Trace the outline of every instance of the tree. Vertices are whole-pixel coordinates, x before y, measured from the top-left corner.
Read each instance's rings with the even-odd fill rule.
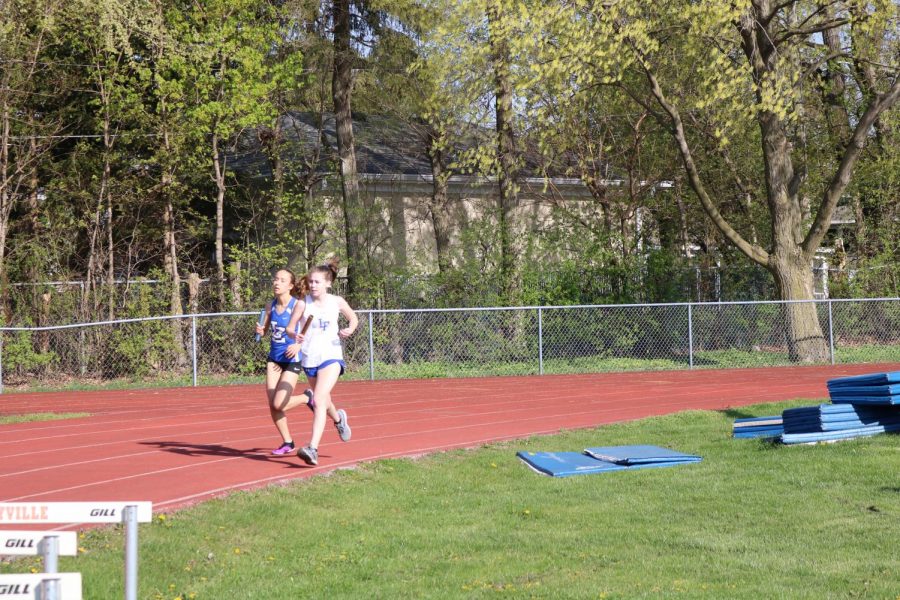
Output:
[[[52,80],[53,66],[45,63],[43,59],[46,47],[54,42],[58,30],[55,18],[60,6],[51,0],[36,3],[26,1],[12,0],[4,4],[4,13],[0,20],[0,282],[5,300],[7,249],[10,232],[10,218],[14,209],[27,197],[32,205],[29,211],[32,219],[36,219],[39,188],[38,169],[57,142],[57,135],[63,127],[57,118],[43,110],[45,94],[50,86],[47,82]]]
[[[226,310],[225,280],[225,202],[229,185],[228,144],[234,142],[241,130],[272,121],[272,108],[268,100],[272,83],[266,80],[266,55],[277,41],[278,31],[272,19],[273,6],[267,2],[261,3],[251,0],[212,0],[203,3],[191,3],[180,10],[174,8],[167,14],[182,52],[182,60],[176,66],[180,71],[177,76],[184,88],[181,93],[187,106],[185,112],[187,119],[183,124],[198,147],[197,164],[205,166],[214,184],[215,206],[215,277],[219,310]]]
[[[666,126],[682,161],[686,178],[709,219],[729,242],[773,275],[781,299],[790,301],[785,310],[789,354],[796,361],[817,362],[827,359],[828,350],[813,303],[813,282],[810,264],[828,229],[835,206],[846,189],[863,148],[869,142],[880,117],[894,105],[900,95],[896,26],[899,6],[887,0],[874,3],[848,0],[825,3],[794,0],[776,3],[769,0],[651,3],[630,0],[613,4],[554,3],[535,6],[521,17],[539,33],[536,43],[521,39],[543,58],[530,65],[536,79],[568,85],[574,94],[599,86],[616,86]],[[709,166],[700,160],[702,149],[727,151],[733,139],[756,139],[761,168],[755,185],[764,192],[769,228],[766,238],[755,244],[722,212],[720,201],[709,192]],[[845,122],[839,130],[833,125],[834,111],[828,111],[815,87],[839,70],[845,89],[833,89],[847,109]],[[809,131],[825,134],[834,142],[832,153],[810,153]],[[694,127],[695,120],[707,124],[705,131]]]
[[[457,171],[497,179],[496,228],[496,260],[501,292],[506,303],[515,304],[519,302],[522,289],[521,270],[525,245],[519,216],[519,178],[522,171],[522,151],[520,147],[520,119],[517,94],[521,86],[521,61],[515,56],[519,47],[513,40],[524,33],[514,15],[519,6],[510,2],[486,2],[482,0],[469,0],[461,3],[433,2],[430,9],[438,11],[437,26],[430,31],[419,69],[427,69],[434,83],[425,106],[425,117],[433,129],[430,137],[434,141],[429,151],[436,177],[443,175],[442,164],[433,162],[453,150],[455,155],[452,165]],[[443,190],[437,189],[435,206],[440,207]]]

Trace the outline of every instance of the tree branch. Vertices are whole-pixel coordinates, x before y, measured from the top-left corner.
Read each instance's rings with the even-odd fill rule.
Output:
[[[811,258],[827,232],[835,206],[848,184],[856,162],[869,137],[869,130],[881,114],[892,107],[900,98],[900,80],[895,80],[889,90],[883,94],[877,94],[861,117],[847,146],[837,170],[828,186],[825,190],[814,221],[802,244],[803,252]]]
[[[768,252],[760,246],[750,243],[737,232],[720,212],[706,190],[694,161],[685,133],[683,124],[678,108],[667,100],[655,75],[648,65],[639,51],[634,49],[639,62],[650,84],[653,95],[668,116],[672,133],[675,139],[686,170],[691,187],[697,195],[703,208],[718,229],[731,243],[752,260],[763,266],[768,266],[769,258]]]
[[[817,71],[822,65],[835,59],[842,57],[849,58],[850,56],[847,52],[839,51],[840,52],[835,52],[823,57],[812,64],[801,74],[797,82],[794,86],[795,89],[799,89],[804,81]]]
[[[849,19],[833,19],[833,20],[822,22],[806,28],[800,28],[786,31],[781,35],[775,38],[773,42],[773,46],[779,46],[784,42],[793,37],[808,37],[814,34],[824,32],[831,29],[835,29],[849,23]]]

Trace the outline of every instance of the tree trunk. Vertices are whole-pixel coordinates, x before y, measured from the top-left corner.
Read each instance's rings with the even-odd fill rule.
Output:
[[[223,240],[224,230],[224,202],[226,187],[223,160],[220,156],[218,145],[219,141],[217,133],[212,134],[212,157],[214,169],[214,175],[217,192],[216,197],[215,251],[216,283],[218,303],[218,309],[223,312],[226,310],[225,289],[224,248]]]
[[[166,171],[163,176],[163,193],[165,197],[163,211],[163,251],[164,269],[170,281],[170,314],[176,316],[184,314],[180,290],[181,282],[177,259],[177,243],[175,233],[175,222],[174,209],[168,193],[170,175]],[[183,332],[183,322],[179,319],[172,319],[172,332],[175,342],[177,355],[176,360],[179,365],[186,364],[186,355]]]
[[[232,295],[232,305],[236,308],[240,309],[243,308],[242,294],[241,290],[242,270],[242,261],[236,260],[230,264],[229,273],[230,287]]]
[[[369,283],[366,271],[364,225],[365,216],[361,202],[356,161],[351,105],[353,81],[352,74],[354,55],[351,46],[351,29],[350,0],[333,0],[334,37],[334,62],[332,82],[332,93],[339,160],[339,172],[342,189],[343,209],[346,233],[347,271],[348,283],[347,294],[353,304],[364,300],[370,302],[368,290]]]
[[[517,182],[518,176],[518,160],[513,123],[513,93],[509,68],[510,62],[508,45],[503,33],[501,9],[497,2],[488,5],[488,18],[490,34],[491,58],[495,87],[495,100],[497,147],[499,167],[499,230],[501,254],[500,261],[500,279],[503,294],[507,302],[513,305],[518,304],[521,294],[520,254],[521,250],[520,237],[516,229],[516,211],[518,207]]]
[[[448,202],[448,189],[447,180],[449,175],[446,171],[445,158],[442,150],[438,144],[438,132],[429,131],[426,152],[430,162],[432,177],[432,194],[428,207],[435,235],[438,269],[440,273],[446,273],[452,268],[452,262],[450,251],[450,239],[451,227]]]
[[[193,272],[189,274],[188,279],[189,309],[192,314],[197,314],[199,307],[199,298],[201,279],[197,273]]]
[[[108,151],[104,161],[104,180],[106,183],[105,187],[107,191],[106,196],[106,204],[105,219],[106,223],[107,269],[106,275],[107,299],[107,316],[108,320],[114,320],[115,294],[115,271],[114,250],[113,217],[112,196],[109,192],[109,182],[111,179],[111,169]]]
[[[82,320],[89,320],[91,317],[91,308],[92,304],[91,299],[96,297],[95,274],[98,267],[98,238],[100,234],[101,222],[101,216],[103,208],[102,191],[98,198],[92,218],[92,222],[88,231],[89,244],[88,249],[87,265],[82,292],[81,304]]]
[[[830,361],[830,353],[828,344],[819,321],[816,303],[808,300],[813,298],[813,275],[811,264],[802,256],[795,255],[784,259],[776,256],[768,270],[773,274],[781,300],[787,301],[783,306],[783,313],[789,357],[791,361],[802,363],[821,363]],[[806,300],[801,303],[796,300]]]
[[[170,283],[170,315],[179,316],[184,314],[181,292],[181,281],[178,263],[178,252],[176,232],[176,214],[172,199],[172,191],[174,176],[169,157],[173,156],[172,141],[170,137],[169,126],[170,115],[166,95],[161,95],[159,103],[159,130],[162,140],[163,156],[158,157],[162,172],[160,182],[160,195],[162,202],[163,244],[163,266]],[[182,319],[171,319],[171,327],[176,350],[176,365],[181,366],[187,365],[187,355],[185,343],[186,322]],[[156,55],[161,59],[161,47]]]
[[[829,350],[820,325],[814,297],[814,286],[812,266],[813,253],[806,251],[803,245],[804,235],[804,209],[799,192],[801,173],[795,172],[791,158],[791,144],[786,135],[781,121],[770,113],[763,113],[758,119],[762,136],[762,149],[766,160],[767,198],[772,219],[773,250],[770,254],[767,267],[774,277],[780,299],[788,302],[783,307],[790,360],[795,362],[810,363],[820,363],[829,360]],[[794,302],[801,300],[811,302]]]
[[[5,81],[2,99],[3,104],[0,113],[2,120],[0,124],[0,284],[3,288],[4,301],[6,296],[5,257],[5,249],[8,230],[8,219],[13,207],[15,197],[11,192],[11,178],[9,174],[9,152],[11,125],[10,116],[10,108],[6,100],[8,87]]]

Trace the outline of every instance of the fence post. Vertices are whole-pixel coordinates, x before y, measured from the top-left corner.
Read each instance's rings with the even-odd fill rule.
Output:
[[[835,363],[835,351],[834,347],[833,324],[832,305],[832,301],[830,298],[828,301],[828,322],[829,336],[830,356],[831,364],[834,365]]]
[[[539,375],[543,375],[543,352],[542,329],[542,307],[538,307],[538,343],[539,365]]]
[[[5,332],[0,331],[0,394],[4,393],[3,392],[3,380],[2,357],[4,345],[5,336]]]
[[[195,388],[198,384],[198,380],[197,373],[198,369],[197,362],[197,350],[196,327],[196,315],[192,315],[191,320],[192,357],[192,368],[193,374],[192,381]]]
[[[369,360],[370,380],[374,382],[374,354],[373,331],[373,314],[371,309],[368,314],[368,333],[369,355]]]
[[[688,333],[689,355],[689,368],[693,370],[693,342],[692,319],[692,304],[688,302],[687,307]]]

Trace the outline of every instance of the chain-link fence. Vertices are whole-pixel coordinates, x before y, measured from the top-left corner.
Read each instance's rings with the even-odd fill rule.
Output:
[[[797,364],[798,360],[816,363],[900,362],[900,298],[812,301],[801,303],[770,302],[708,303],[359,311],[360,327],[344,345],[349,378],[370,379],[520,375],[701,368],[735,368]],[[263,378],[267,342],[254,342],[256,311],[149,318],[49,327],[0,327],[0,384],[5,391],[101,386],[112,387],[178,386],[257,382]],[[808,307],[805,335],[813,339],[818,350],[798,357],[790,330],[804,307]]]

